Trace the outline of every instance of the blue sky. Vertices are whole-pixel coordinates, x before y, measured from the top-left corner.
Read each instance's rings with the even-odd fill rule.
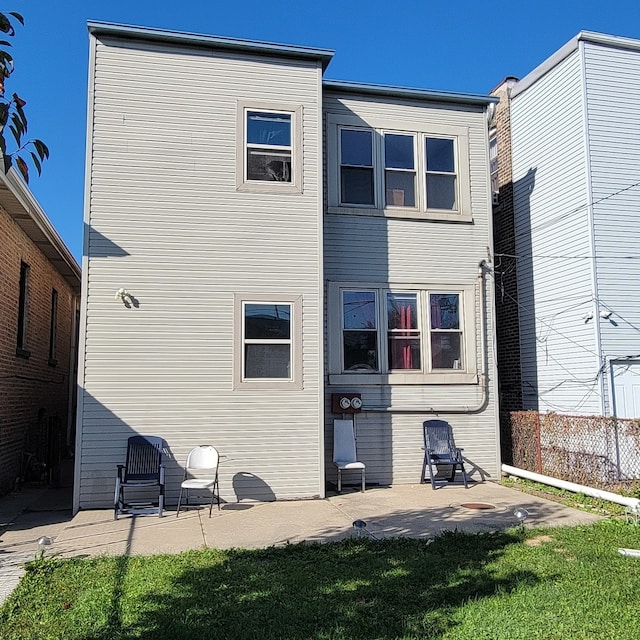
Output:
[[[474,93],[488,93],[507,75],[522,77],[579,32],[587,30],[640,39],[640,6],[637,0],[540,0],[532,2],[513,0],[438,2],[426,0],[279,0],[273,3],[266,0],[191,0],[185,4],[160,0],[8,0],[1,11],[19,11],[26,20],[13,39],[15,74],[6,83],[7,93],[17,92],[25,99],[30,135],[41,138],[50,148],[51,156],[44,166],[41,178],[33,172],[29,187],[78,261],[82,254],[87,87],[88,43],[87,20],[94,20],[334,49],[336,54],[326,72],[325,78]]]

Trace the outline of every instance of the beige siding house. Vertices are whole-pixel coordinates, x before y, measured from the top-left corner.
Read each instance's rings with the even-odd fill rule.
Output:
[[[89,25],[91,45],[85,220],[84,297],[82,301],[75,509],[111,506],[116,465],[124,460],[127,437],[138,433],[162,436],[167,444],[167,500],[175,503],[187,451],[199,444],[214,444],[223,456],[219,485],[225,502],[323,497],[335,481],[332,459],[332,393],[361,393],[364,404],[357,417],[359,451],[367,466],[367,481],[378,485],[418,481],[422,464],[421,421],[436,416],[452,421],[475,478],[498,478],[499,466],[493,349],[493,302],[485,273],[491,242],[486,113],[491,97],[413,91],[322,81],[331,51],[95,23]],[[403,324],[392,325],[390,309],[401,309]],[[349,306],[360,308],[345,327],[344,312]]]

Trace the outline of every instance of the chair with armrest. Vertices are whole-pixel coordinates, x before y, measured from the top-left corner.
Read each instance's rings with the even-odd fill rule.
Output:
[[[456,472],[459,468],[465,488],[468,488],[467,476],[462,455],[463,449],[456,447],[451,426],[447,421],[433,419],[423,422],[424,451],[425,451],[422,471],[421,482],[425,482],[426,470],[428,466],[432,488],[436,490],[437,484],[446,484],[454,481]],[[444,481],[437,481],[438,466],[446,466],[451,468],[449,477]]]
[[[114,520],[121,514],[140,515],[156,514],[161,518],[163,514],[165,486],[165,470],[162,462],[164,446],[164,441],[161,437],[136,435],[128,438],[126,460],[125,465],[117,465],[117,474],[115,487],[114,508]],[[157,487],[157,504],[148,500],[140,500],[140,496]],[[125,498],[125,492],[137,494],[134,501]]]

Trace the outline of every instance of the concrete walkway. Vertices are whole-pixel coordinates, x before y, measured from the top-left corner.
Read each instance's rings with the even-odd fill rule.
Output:
[[[306,541],[330,542],[354,535],[353,521],[366,521],[366,532],[377,538],[404,536],[418,538],[430,538],[446,530],[493,531],[518,524],[513,512],[518,507],[524,507],[529,513],[525,526],[554,526],[584,524],[596,521],[598,517],[489,482],[472,484],[469,489],[451,485],[434,490],[428,485],[406,485],[333,494],[326,499],[256,503],[245,502],[224,504],[208,518],[208,508],[182,510],[178,518],[170,506],[161,519],[156,516],[123,516],[115,522],[111,510],[81,511],[72,518],[70,507],[70,489],[27,488],[21,493],[0,498],[0,603],[7,597],[23,573],[21,564],[34,558],[39,537],[47,536],[54,539],[46,554],[74,558],[110,554],[147,555],[162,553],[178,553],[188,549],[241,547],[256,548]]]

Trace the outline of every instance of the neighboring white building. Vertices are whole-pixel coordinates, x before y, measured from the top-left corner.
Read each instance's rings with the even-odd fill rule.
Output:
[[[523,395],[524,408],[567,413],[640,417],[640,179],[640,41],[588,32],[581,32],[531,73],[510,87],[511,154],[513,189]]]
[[[163,436],[172,455],[167,468],[168,502],[176,498],[186,453],[196,444],[214,444],[222,453],[221,492],[225,501],[322,497],[337,475],[331,462],[333,393],[361,393],[363,408],[357,415],[358,451],[367,468],[368,483],[418,483],[422,466],[422,421],[435,416],[451,421],[473,478],[499,478],[500,463],[495,385],[493,294],[485,279],[492,237],[488,157],[487,108],[494,99],[484,96],[322,81],[331,51],[90,22],[91,48],[85,218],[84,296],[82,306],[75,509],[111,505],[116,464],[124,462],[127,436],[138,433]]]

